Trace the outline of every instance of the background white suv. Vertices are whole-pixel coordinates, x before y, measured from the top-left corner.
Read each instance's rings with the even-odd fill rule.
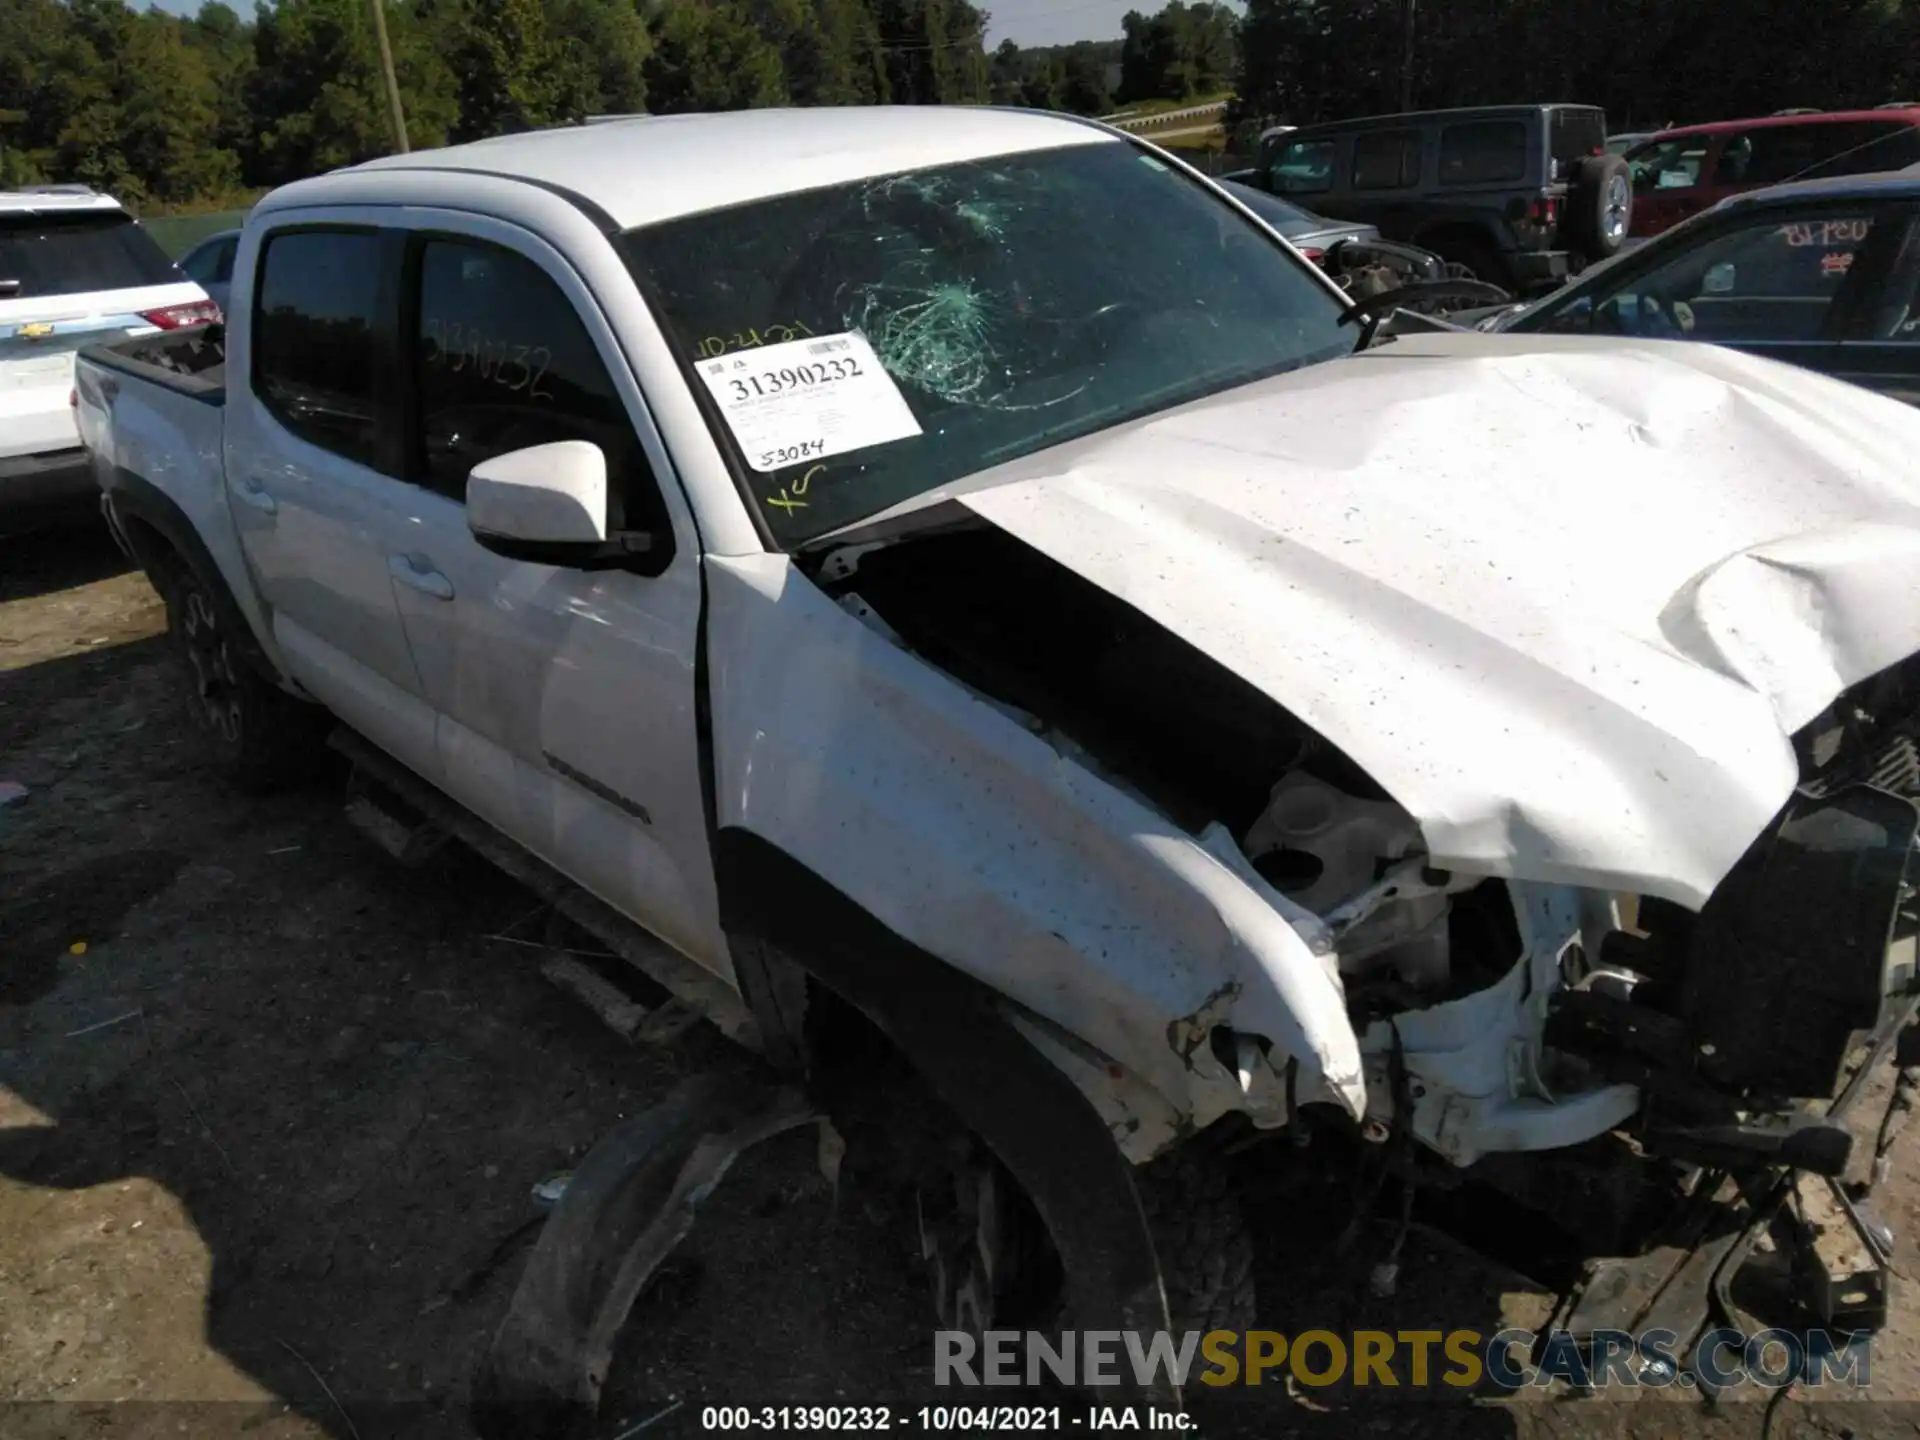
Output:
[[[0,531],[22,529],[61,512],[71,502],[85,503],[96,491],[75,424],[71,403],[73,354],[85,344],[218,320],[221,312],[201,287],[180,272],[146,231],[111,198],[77,185],[0,192]]]

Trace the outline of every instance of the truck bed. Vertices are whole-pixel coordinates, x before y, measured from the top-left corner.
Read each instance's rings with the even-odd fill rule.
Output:
[[[118,342],[89,347],[80,352],[83,358],[105,369],[144,379],[207,404],[223,405],[225,396],[225,325],[216,323],[126,339]]]

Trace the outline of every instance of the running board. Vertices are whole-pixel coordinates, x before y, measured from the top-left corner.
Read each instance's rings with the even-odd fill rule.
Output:
[[[728,1038],[758,1053],[763,1046],[744,999],[724,980],[701,967],[463,807],[354,732],[339,727],[327,743],[354,764],[356,800],[369,797],[363,781],[371,779],[421,818],[414,820],[385,811],[366,831],[389,854],[397,853],[381,838],[398,839],[404,864],[408,845],[438,847],[446,838],[456,839],[515,880],[675,997],[634,1021],[632,1039],[665,1039],[684,1025],[687,1012],[707,1019]],[[640,1009],[610,982],[595,975],[603,989],[590,999],[569,971],[570,983],[548,975],[597,1010],[614,995]],[[349,805],[349,819],[364,827]],[[435,840],[422,839],[423,831],[439,836]]]
[[[357,768],[349,782],[349,795],[343,811],[348,822],[391,858],[407,868],[414,868],[424,863],[439,851],[449,837],[446,831],[429,821],[420,820],[400,814],[395,806],[382,803],[382,798],[363,786],[360,772]]]

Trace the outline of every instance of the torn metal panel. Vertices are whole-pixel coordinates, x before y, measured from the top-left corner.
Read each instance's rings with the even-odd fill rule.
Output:
[[[1565,887],[1517,883],[1512,886],[1525,953],[1494,985],[1465,996],[1374,1022],[1361,1038],[1369,1075],[1369,1108],[1384,1119],[1394,1108],[1385,1075],[1396,1037],[1410,1078],[1414,1112],[1408,1119],[1417,1137],[1456,1164],[1466,1166],[1487,1153],[1549,1149],[1580,1143],[1624,1123],[1640,1108],[1640,1093],[1634,1085],[1616,1084],[1572,1094],[1558,1093],[1542,1073],[1542,1038],[1549,996],[1561,988],[1561,960],[1566,948],[1609,928],[1598,897]]]
[[[1336,974],[1290,923],[1272,891],[1248,884],[1245,857],[1232,866],[1200,841],[847,612],[778,556],[708,559],[718,822],[754,832],[809,867],[901,937],[944,959],[1112,1057],[1196,1125],[1251,1103],[1237,1076],[1204,1045],[1183,1058],[1169,1041],[1169,1025],[1197,1014],[1231,981],[1238,996],[1220,1018],[1270,1043],[1274,1064],[1297,1058],[1299,1099],[1331,1101],[1357,1115],[1365,1103],[1359,1053]]]
[[[1026,458],[916,503],[952,498],[1146,614],[1272,697],[1356,759],[1418,821],[1434,866],[1658,895],[1697,908],[1788,797],[1798,773],[1788,736],[1843,689],[1920,648],[1920,414],[1830,380],[1704,346],[1581,347],[1554,337],[1412,336],[1350,360],[1312,367]]]
[[[681,1084],[663,1103],[613,1129],[596,1144],[567,1182],[475,1377],[473,1417],[477,1431],[493,1440],[572,1435],[595,1414],[617,1335],[647,1280],[690,1230],[697,1209],[745,1148],[819,1118],[799,1091],[707,1075]]]

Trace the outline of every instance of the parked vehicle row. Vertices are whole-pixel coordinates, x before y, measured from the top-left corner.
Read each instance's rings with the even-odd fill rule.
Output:
[[[1851,1140],[1802,1102],[1850,1096],[1913,1015],[1908,902],[1920,787],[1888,759],[1920,720],[1920,414],[1855,388],[1712,347],[1411,328],[1370,316],[1265,223],[1145,142],[1062,116],[931,107],[757,112],[611,123],[392,157],[285,187],[255,207],[236,247],[231,325],[90,348],[78,361],[79,416],[113,527],[165,597],[196,711],[218,756],[258,780],[333,723],[419,817],[572,887],[628,927],[660,982],[813,1083],[869,1055],[833,1017],[864,1016],[947,1101],[945,1131],[920,1233],[945,1328],[1019,1328],[1015,1297],[1063,1284],[1083,1328],[1245,1328],[1252,1280],[1216,1141],[1310,1131],[1389,1141],[1399,1179],[1503,1184],[1597,1250],[1665,1263],[1627,1214],[1690,1236],[1770,1228],[1788,1180],[1839,1175]],[[1597,111],[1424,120],[1395,150],[1423,187],[1516,195],[1515,157],[1556,206],[1617,169],[1572,163],[1604,139]],[[1684,1279],[1642,1284],[1707,1324],[1713,1266],[1688,1260]],[[1373,156],[1366,128],[1340,132],[1326,175]],[[1320,173],[1292,135],[1276,162]],[[1477,183],[1431,165],[1471,154]],[[1679,1184],[1702,1166],[1740,1186]]]
[[[1706,342],[1757,354],[1850,381],[1909,403],[1920,404],[1920,168],[1909,172],[1800,182],[1736,195],[1534,304],[1454,313],[1453,322],[1518,333],[1586,334]]]
[[[0,531],[95,504],[96,489],[75,425],[71,401],[73,358],[80,346],[108,339],[203,324],[218,315],[201,286],[180,273],[138,223],[113,200],[81,186],[46,186],[0,192]]]
[[[1557,104],[1484,107],[1376,116],[1302,127],[1266,140],[1251,183],[1282,198],[1375,226],[1385,238],[1426,247],[1465,273],[1520,293],[1556,284],[1584,265],[1616,255],[1629,233],[1633,196],[1626,161],[1607,152],[1605,115],[1595,107]]]
[[[1626,153],[1634,190],[1633,235],[1649,237],[1736,194],[1786,182],[1901,170],[1920,161],[1920,107],[1884,107],[1870,111],[1795,111],[1762,118],[1678,127],[1654,135]]]
[[[178,266],[182,272],[201,286],[224,314],[226,308],[241,230],[235,229],[217,233],[202,240],[179,259]]]

